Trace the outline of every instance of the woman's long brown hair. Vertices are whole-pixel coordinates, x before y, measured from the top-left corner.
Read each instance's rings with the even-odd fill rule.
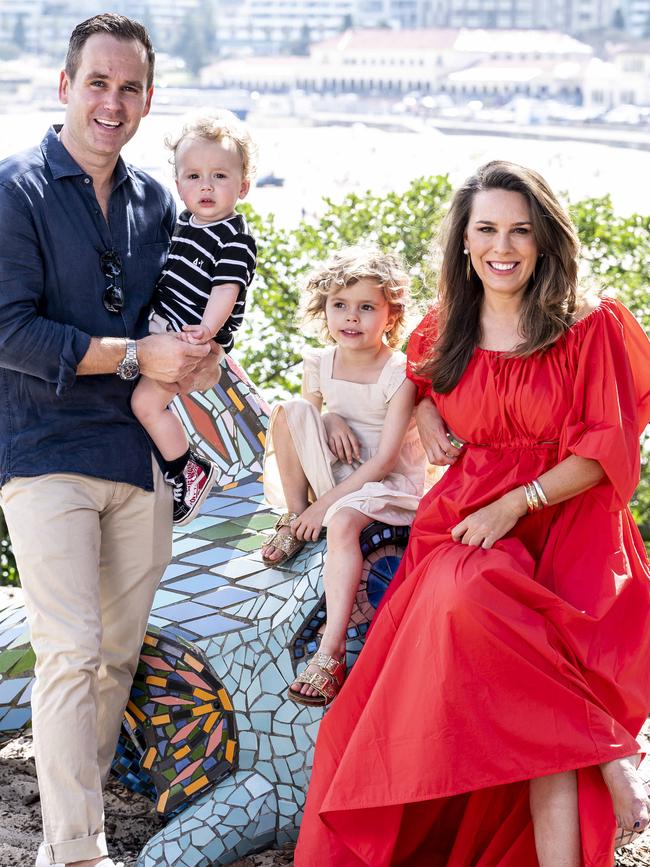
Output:
[[[481,167],[454,195],[441,234],[443,256],[438,285],[438,335],[431,353],[420,365],[419,372],[432,380],[434,392],[447,393],[457,385],[481,339],[480,316],[484,288],[473,267],[467,280],[464,240],[474,198],[479,191],[497,189],[521,193],[528,203],[533,234],[540,254],[523,298],[519,329],[523,340],[509,355],[527,356],[551,346],[573,322],[576,308],[579,240],[570,218],[542,177],[533,170],[505,161],[493,161]]]

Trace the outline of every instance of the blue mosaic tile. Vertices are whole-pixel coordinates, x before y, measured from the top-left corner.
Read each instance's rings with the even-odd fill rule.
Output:
[[[23,709],[19,708],[13,708],[7,713],[0,723],[0,729],[4,731],[21,730],[31,718],[31,708],[28,707]]]
[[[194,620],[185,622],[186,627],[194,631],[197,635],[205,637],[239,629],[241,626],[241,622],[223,616],[219,614],[213,614]]]
[[[167,581],[185,574],[192,570],[190,566],[177,563],[171,563],[167,568],[163,576],[162,581],[163,585]]]
[[[20,624],[9,628],[1,633],[0,634],[0,647],[10,647],[16,638],[21,637],[25,632],[24,624]]]
[[[185,556],[183,560],[203,566],[213,567],[237,557],[244,556],[246,552],[230,549],[232,548],[221,548],[213,547],[201,553]]]
[[[18,696],[19,696],[27,685],[31,683],[32,677],[28,678],[19,678],[0,682],[0,702],[9,704]]]
[[[190,619],[213,614],[213,610],[207,606],[201,605],[193,601],[186,601],[169,607],[163,607],[156,610],[156,614],[160,617],[168,617],[170,620],[179,621],[187,625],[186,621]]]
[[[199,574],[173,582],[168,585],[170,589],[184,591],[182,592],[194,594],[209,590],[228,583],[222,575],[218,575],[210,572],[202,572]]]
[[[181,602],[187,600],[187,595],[177,593],[166,590],[160,589],[157,593],[152,607],[154,610],[169,605]]]
[[[230,586],[226,586],[218,589],[211,593],[201,595],[197,597],[197,601],[204,604],[216,607],[225,607],[251,598],[257,596],[254,592]]]
[[[211,543],[208,541],[199,539],[192,536],[176,540],[174,544],[174,556],[181,558],[184,562],[188,560],[187,556],[182,556],[187,554],[187,552],[198,550],[204,548]]]
[[[217,509],[213,509],[213,514],[217,514],[223,516],[235,517],[243,515],[247,515],[254,511],[249,503],[234,502],[234,503],[224,506],[222,502],[221,506]]]

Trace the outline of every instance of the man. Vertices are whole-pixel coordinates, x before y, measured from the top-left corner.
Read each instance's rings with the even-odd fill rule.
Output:
[[[139,371],[164,382],[177,382],[181,390],[210,387],[218,378],[217,364],[208,347],[188,344],[170,335],[146,336],[148,305],[174,229],[175,209],[170,194],[150,177],[123,162],[119,154],[151,107],[154,52],[144,27],[120,15],[102,14],[85,21],[73,31],[59,86],[60,101],[66,106],[64,126],[50,129],[40,146],[0,162],[0,401],[0,495],[21,577],[36,658],[36,682],[32,696],[34,741],[45,837],[36,863],[110,867],[103,826],[102,786],[108,774],[155,590],[171,553],[171,489],[165,485],[147,439],[130,411],[130,395]]]

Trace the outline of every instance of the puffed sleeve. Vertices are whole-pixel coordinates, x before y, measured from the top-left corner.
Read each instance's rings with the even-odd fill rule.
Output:
[[[631,313],[621,303],[605,298],[599,307],[574,327],[574,334],[570,335],[575,368],[572,408],[565,422],[560,439],[560,455],[573,454],[598,461],[604,469],[605,477],[594,490],[610,510],[615,511],[627,505],[639,481],[640,467],[639,437],[650,417],[650,343]]]
[[[432,306],[419,324],[410,335],[407,348],[406,376],[417,386],[416,404],[423,398],[431,394],[431,381],[417,373],[417,368],[420,363],[430,352],[437,335],[437,309]]]
[[[400,352],[394,352],[388,363],[389,367],[383,386],[384,396],[387,404],[405,380],[406,378],[406,356]]]
[[[303,379],[305,390],[322,398],[320,383],[321,350],[309,350],[304,353],[303,360]]]

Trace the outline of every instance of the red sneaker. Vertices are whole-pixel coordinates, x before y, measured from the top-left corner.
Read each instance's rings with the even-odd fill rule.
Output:
[[[174,500],[173,515],[173,524],[178,525],[188,524],[197,515],[201,506],[211,491],[214,478],[217,468],[211,461],[202,458],[192,452],[183,473],[175,478],[173,483],[174,487],[173,496]]]

